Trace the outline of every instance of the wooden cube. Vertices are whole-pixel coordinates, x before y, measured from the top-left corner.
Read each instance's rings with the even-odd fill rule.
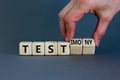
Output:
[[[70,55],[69,49],[70,50],[69,46],[69,42],[58,42],[58,55]]]
[[[76,39],[72,39],[70,42],[70,54],[73,55],[81,55],[82,53],[82,39],[78,38],[74,38]]]
[[[50,42],[50,41],[46,42],[45,43],[45,55],[57,55],[57,42],[53,41]]]
[[[32,42],[20,42],[19,45],[19,55],[32,55]]]
[[[94,55],[95,53],[95,44],[94,39],[90,38],[85,38],[81,41],[83,41],[83,55]]]
[[[33,42],[32,47],[32,51],[33,55],[44,55],[45,51],[44,53],[45,50],[44,49],[44,42]]]

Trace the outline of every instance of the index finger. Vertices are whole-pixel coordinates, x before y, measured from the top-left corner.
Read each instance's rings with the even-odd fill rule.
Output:
[[[69,12],[65,17],[64,22],[65,20],[66,33],[65,40],[68,41],[69,41],[73,38],[76,25],[76,22],[80,20],[84,15],[85,14],[89,12],[90,11],[89,7],[83,4],[81,4],[78,8],[78,2]]]
[[[64,39],[66,35],[66,29],[64,21],[64,18],[72,8],[75,4],[76,4],[77,0],[72,0],[66,5],[68,6],[64,7],[62,11],[58,14],[59,18],[60,30],[63,37]]]

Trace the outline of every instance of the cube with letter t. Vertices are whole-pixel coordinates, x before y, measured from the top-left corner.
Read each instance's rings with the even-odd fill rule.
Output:
[[[69,49],[70,51],[69,42],[58,42],[58,50],[57,48],[58,52],[58,55],[69,55],[70,54]]]
[[[19,45],[19,55],[32,55],[32,42],[20,42]]]

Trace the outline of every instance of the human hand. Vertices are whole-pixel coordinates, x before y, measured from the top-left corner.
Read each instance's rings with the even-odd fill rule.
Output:
[[[95,29],[93,33],[93,37],[95,41],[96,46],[99,46],[100,41],[103,36],[104,35],[109,24],[115,14],[119,11],[120,11],[120,0],[71,0],[65,8],[63,8],[63,10],[58,14],[59,18],[60,27],[61,33],[65,41],[69,41],[73,38],[76,25],[76,22],[80,20],[86,13],[90,12],[94,14],[98,18],[98,22]]]

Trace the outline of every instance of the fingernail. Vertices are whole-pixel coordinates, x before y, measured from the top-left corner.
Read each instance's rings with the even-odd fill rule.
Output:
[[[96,46],[99,47],[100,41],[101,40],[96,40]]]
[[[65,41],[70,41],[70,37],[65,37]]]
[[[68,41],[68,39],[69,38],[65,37],[65,41]]]

